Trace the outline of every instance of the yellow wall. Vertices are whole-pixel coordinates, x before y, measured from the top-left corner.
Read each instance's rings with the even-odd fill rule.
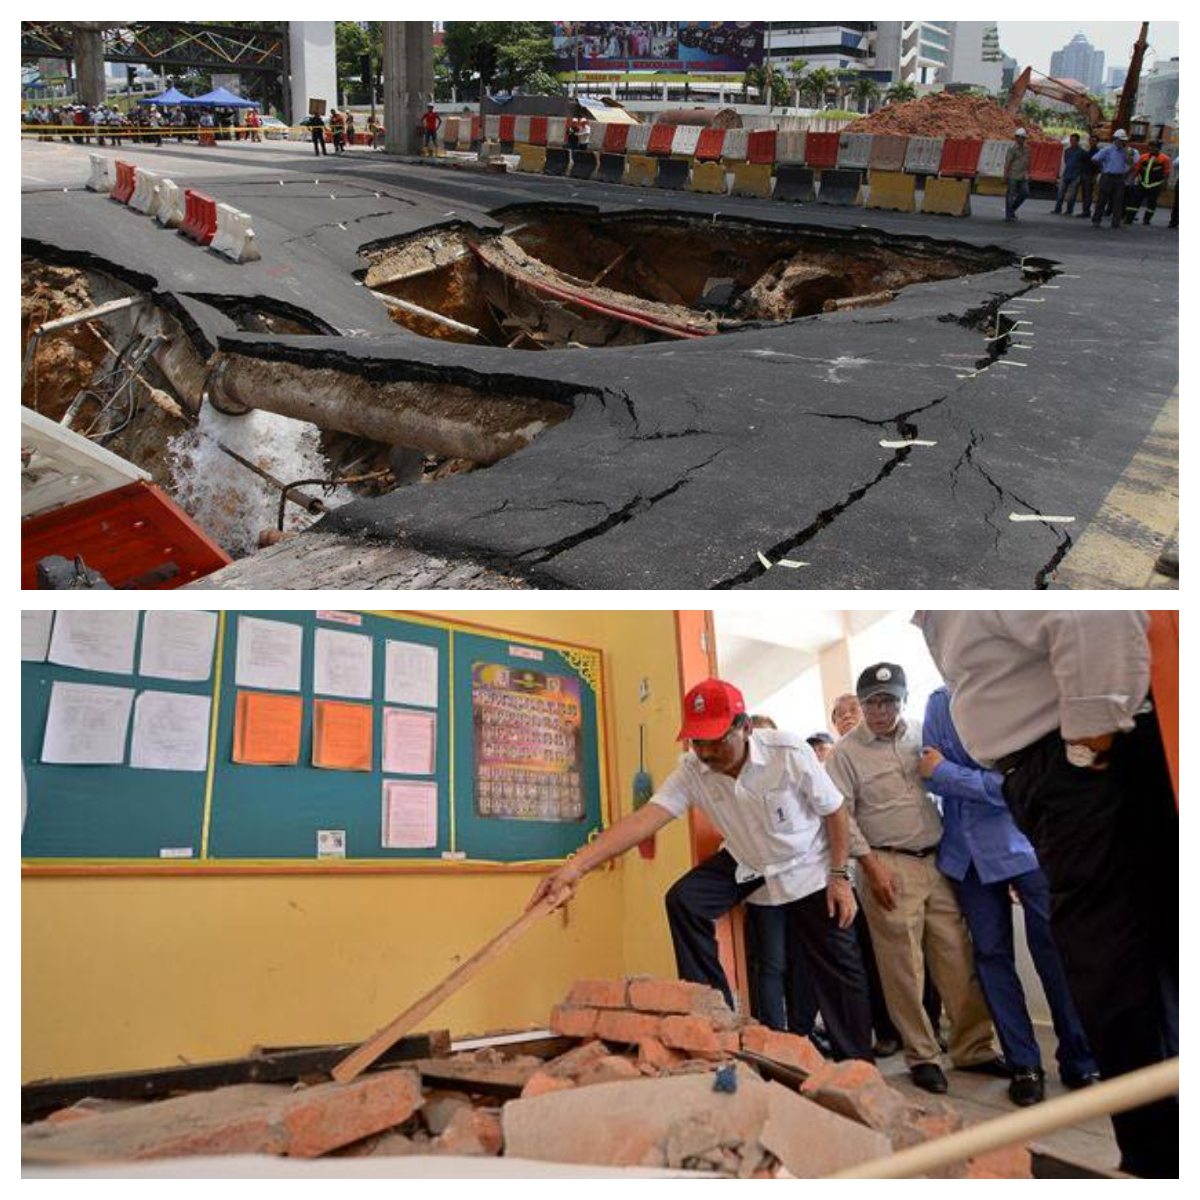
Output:
[[[152,1067],[244,1054],[254,1045],[294,1045],[357,1040],[389,1020],[522,910],[536,877],[465,874],[461,876],[134,878],[30,878],[23,880],[22,1080]],[[643,861],[634,850],[614,869],[589,876],[566,914],[554,914],[429,1019],[425,1027],[449,1027],[455,1036],[543,1024],[573,979],[635,973],[674,974],[661,895],[690,863],[685,821],[660,833],[655,861]],[[675,764],[679,703],[673,612],[439,612],[523,633],[593,645],[606,651],[612,796],[616,814],[627,812],[637,763],[639,721],[646,724],[647,765],[659,783]],[[649,680],[650,698],[639,702],[639,679]]]

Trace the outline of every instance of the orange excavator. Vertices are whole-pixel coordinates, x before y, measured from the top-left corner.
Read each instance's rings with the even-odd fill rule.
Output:
[[[1110,141],[1114,129],[1126,129],[1132,146],[1147,143],[1155,137],[1170,140],[1170,128],[1161,126],[1155,131],[1146,121],[1134,119],[1133,114],[1147,42],[1149,23],[1143,22],[1133,48],[1129,68],[1112,121],[1106,119],[1098,103],[1079,84],[1042,75],[1035,80],[1033,68],[1028,67],[1017,77],[1010,91],[1006,107],[1010,114],[1017,115],[1027,92],[1045,99],[1071,105],[1080,111],[1087,122],[1089,132],[1103,141]]]

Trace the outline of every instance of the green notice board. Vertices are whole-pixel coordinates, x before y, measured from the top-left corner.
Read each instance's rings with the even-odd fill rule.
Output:
[[[178,683],[137,674],[141,641],[133,675],[115,675],[42,662],[22,662],[22,754],[28,802],[21,849],[28,870],[143,867],[187,870],[225,866],[264,869],[508,865],[555,861],[572,852],[603,826],[607,809],[603,666],[601,652],[413,614],[276,611],[220,613],[211,677],[205,682]],[[133,769],[127,744],[122,765],[59,765],[40,762],[51,688],[57,680],[211,696],[210,754],[204,772]],[[302,710],[298,761],[279,766],[235,761],[238,692],[299,697]],[[315,705],[324,698],[368,707],[371,732],[369,770],[328,769],[314,765]],[[254,632],[243,617],[299,643],[298,678],[239,685],[239,645]],[[395,708],[433,721],[432,761],[416,770],[411,759],[385,760],[385,713]],[[360,695],[342,695],[317,679],[317,643],[330,633],[355,635]],[[392,654],[420,662],[424,690],[388,693]]]

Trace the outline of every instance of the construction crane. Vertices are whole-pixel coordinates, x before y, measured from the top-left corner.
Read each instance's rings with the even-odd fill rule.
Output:
[[[1156,137],[1168,140],[1169,127],[1161,126],[1153,131],[1147,121],[1134,119],[1133,114],[1147,42],[1149,22],[1142,22],[1138,38],[1133,47],[1129,67],[1112,121],[1106,119],[1098,103],[1077,83],[1043,75],[1035,80],[1033,68],[1028,67],[1017,77],[1010,91],[1006,107],[1009,113],[1016,117],[1027,92],[1045,99],[1074,106],[1083,115],[1090,133],[1103,141],[1109,141],[1115,128],[1126,129],[1132,145],[1144,144]]]

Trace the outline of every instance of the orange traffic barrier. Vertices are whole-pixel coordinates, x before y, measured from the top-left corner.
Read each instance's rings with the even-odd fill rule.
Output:
[[[110,198],[126,205],[134,193],[136,185],[136,169],[133,165],[117,159],[115,163],[117,181],[110,193]]]
[[[185,193],[186,211],[184,222],[179,231],[199,245],[209,245],[216,231],[217,221],[216,203],[214,199],[193,189],[187,189]]]
[[[706,128],[701,131],[694,157],[701,161],[719,161],[723,155],[725,133],[724,129]]]

